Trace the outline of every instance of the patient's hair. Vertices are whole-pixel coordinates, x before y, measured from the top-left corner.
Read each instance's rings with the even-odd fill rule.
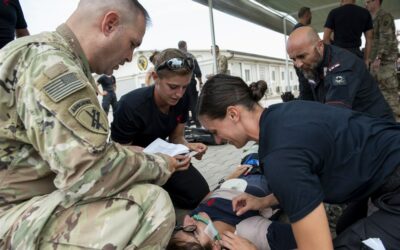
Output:
[[[175,238],[177,237],[172,236],[166,248],[166,250],[212,250],[212,246],[210,244],[205,246],[200,245],[200,243],[194,242],[187,242],[180,239]]]

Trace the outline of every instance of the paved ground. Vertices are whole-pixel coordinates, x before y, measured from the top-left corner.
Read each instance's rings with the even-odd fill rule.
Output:
[[[197,160],[193,158],[192,161],[193,165],[201,172],[207,181],[209,185],[211,190],[215,188],[218,182],[221,178],[226,176],[234,170],[236,166],[238,166],[243,156],[247,154],[254,142],[249,142],[246,146],[241,149],[237,149],[232,145],[227,144],[223,145],[209,146],[207,151],[202,160]]]

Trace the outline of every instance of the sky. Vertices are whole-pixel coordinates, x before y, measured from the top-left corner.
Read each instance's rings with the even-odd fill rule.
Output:
[[[211,37],[208,7],[202,5],[190,0],[143,0],[140,1],[149,13],[152,19],[152,24],[147,30],[141,46],[138,50],[160,50],[172,47],[177,47],[178,41],[183,40],[187,41],[189,50],[200,49],[210,49],[211,43]],[[282,34],[273,31],[218,11],[214,11],[214,18],[216,38],[216,42],[222,50],[228,49],[274,57],[282,58],[286,57],[284,38]],[[20,0],[28,26],[30,33],[35,34],[45,31],[52,31],[60,24],[64,22],[77,6],[79,0]],[[396,20],[396,25],[400,29],[400,20]]]

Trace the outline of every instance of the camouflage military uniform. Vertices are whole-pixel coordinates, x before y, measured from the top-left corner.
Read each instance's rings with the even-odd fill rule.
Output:
[[[109,130],[107,119],[97,100],[94,80],[91,75],[88,62],[76,38],[66,25],[62,25],[54,33],[46,33],[16,40],[0,51],[0,249],[64,249],[68,248],[103,249],[161,249],[166,245],[172,232],[175,219],[172,203],[165,191],[155,185],[146,183],[164,184],[171,174],[167,159],[160,155],[146,155],[107,141]]]
[[[228,66],[227,57],[223,55],[219,54],[221,55],[218,55],[217,62],[217,73],[220,74],[228,74]]]
[[[373,21],[373,33],[374,37],[371,52],[371,62],[380,57],[381,62],[378,71],[372,69],[372,74],[378,82],[380,90],[393,111],[397,121],[400,121],[400,106],[398,94],[398,80],[396,74],[396,68],[395,63],[397,59],[398,51],[397,45],[398,43],[395,33],[396,29],[392,15],[382,9],[379,9]]]

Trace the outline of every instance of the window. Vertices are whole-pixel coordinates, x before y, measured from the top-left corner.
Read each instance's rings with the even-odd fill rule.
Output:
[[[275,71],[273,69],[272,74],[272,80],[275,81]]]
[[[293,73],[294,72],[290,71],[290,80],[293,80]]]
[[[282,77],[281,78],[283,82],[285,79],[285,72],[281,72]]]
[[[245,69],[245,80],[246,82],[250,81],[250,70],[249,69]]]
[[[280,91],[280,87],[278,85],[276,88],[276,93],[278,93],[279,95]]]
[[[266,79],[265,72],[265,67],[261,66],[260,65],[259,71],[260,69],[260,79],[264,79],[265,80]]]

